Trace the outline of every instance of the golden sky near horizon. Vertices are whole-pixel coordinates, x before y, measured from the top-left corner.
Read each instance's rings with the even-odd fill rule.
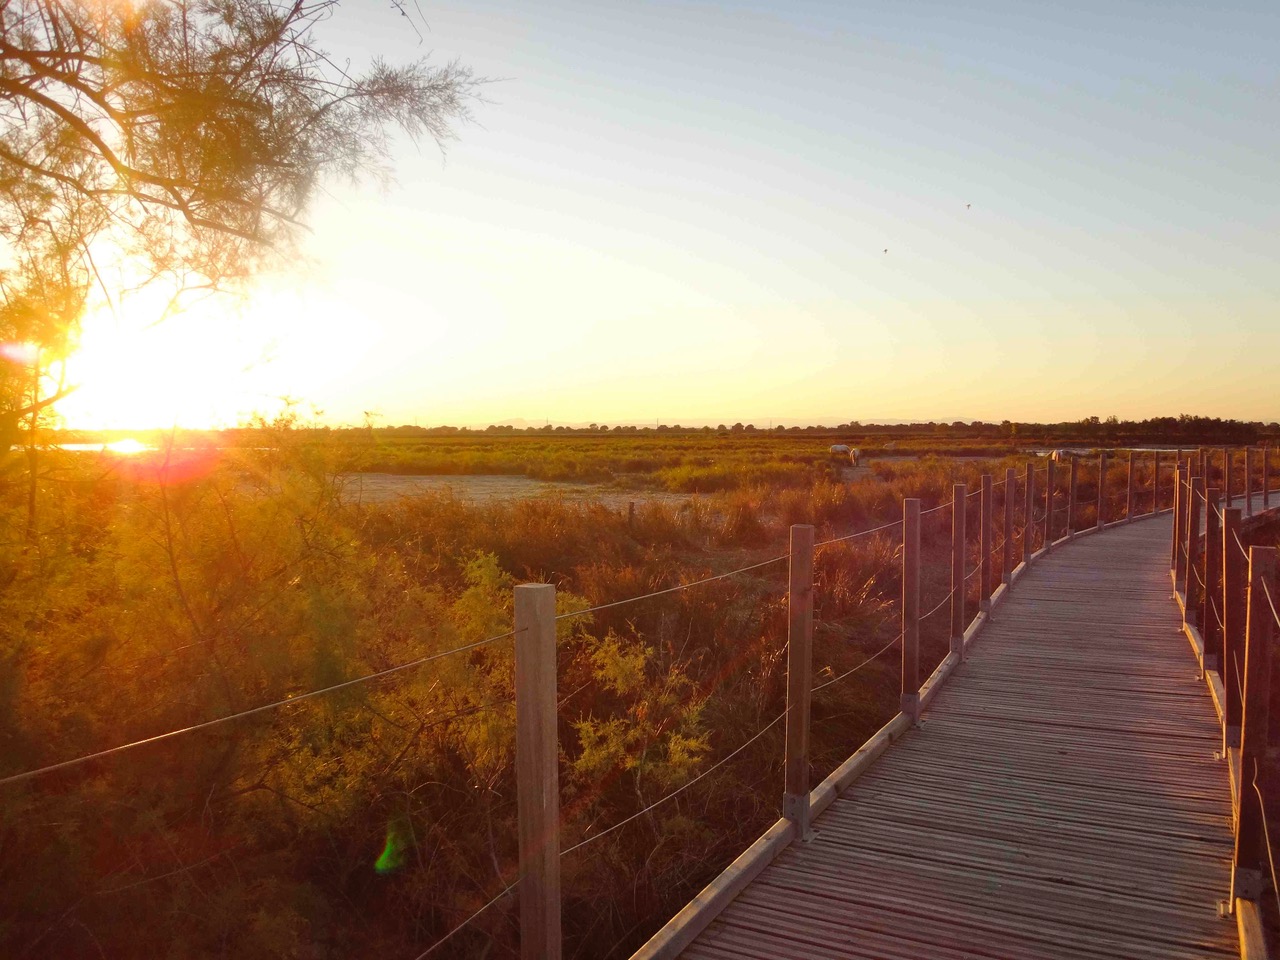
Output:
[[[921,419],[1045,420],[1190,414],[1280,420],[1272,370],[1280,339],[1272,314],[1280,285],[1272,254],[1280,213],[1280,187],[1269,171],[1280,137],[1268,114],[1276,83],[1266,42],[1280,15],[1264,3],[1227,5],[1211,21],[1193,4],[1170,4],[1157,21],[1147,6],[1123,3],[1065,11],[1052,4],[989,3],[961,13],[946,5],[777,4],[605,6],[557,1],[534,8],[498,1],[427,7],[434,60],[458,57],[497,82],[444,161],[431,145],[396,147],[398,184],[388,192],[332,186],[317,199],[301,258],[261,279],[242,302],[208,302],[154,326],[155,305],[142,298],[90,317],[70,374],[82,386],[61,408],[70,427],[227,426],[292,398],[330,423],[356,423],[369,411],[383,423],[814,421]],[[409,59],[423,52],[379,3],[352,0],[319,35],[339,57]]]

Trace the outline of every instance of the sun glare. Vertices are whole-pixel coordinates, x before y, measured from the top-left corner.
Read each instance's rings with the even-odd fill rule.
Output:
[[[237,425],[255,414],[274,415],[288,396],[307,398],[306,389],[315,385],[297,377],[299,368],[313,374],[326,366],[316,355],[319,345],[303,325],[315,316],[264,298],[243,311],[226,304],[188,311],[158,323],[123,320],[102,311],[86,318],[79,344],[67,363],[68,382],[77,388],[58,408],[67,427],[75,429],[206,429]],[[150,317],[148,310],[137,310],[137,316]]]
[[[153,449],[134,438],[126,438],[105,444],[105,449],[117,454],[128,455],[138,454]]]

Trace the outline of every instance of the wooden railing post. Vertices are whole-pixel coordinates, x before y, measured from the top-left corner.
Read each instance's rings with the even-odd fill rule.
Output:
[[[980,541],[980,609],[986,612],[990,611],[990,598],[992,591],[992,531],[993,523],[992,476],[984,473],[981,478],[981,491],[980,502],[981,518]]]
[[[963,637],[965,630],[965,604],[966,586],[965,577],[967,484],[957,482],[953,487],[953,514],[951,583],[952,587],[951,606],[951,631],[950,646],[951,652],[963,657]]]
[[[1029,461],[1025,467],[1024,514],[1022,559],[1024,564],[1029,564],[1034,548],[1034,535],[1035,529],[1034,518],[1034,492],[1035,474],[1034,463]]]
[[[1099,471],[1096,494],[1096,529],[1101,530],[1105,524],[1106,486],[1106,477],[1108,462],[1108,455],[1105,451],[1099,454]]]
[[[783,816],[795,824],[797,837],[803,841],[812,839],[809,803],[809,744],[812,679],[812,637],[814,529],[813,525],[792,525],[790,529],[790,558],[788,604],[787,698],[785,744],[785,776]]]
[[[913,725],[919,722],[919,610],[920,582],[920,499],[908,498],[903,500],[902,607],[902,644],[901,711],[909,716]]]
[[[1240,799],[1233,859],[1231,903],[1236,899],[1256,900],[1262,894],[1264,828],[1261,802],[1253,786],[1267,749],[1272,644],[1274,625],[1270,608],[1261,586],[1263,582],[1274,582],[1276,567],[1276,547],[1251,547],[1249,555],[1243,701],[1239,770],[1241,779],[1237,792]]]
[[[1201,447],[1197,449],[1198,461],[1198,476],[1205,478],[1207,484],[1209,481],[1208,467],[1209,469],[1209,457],[1207,448]]]
[[[1228,447],[1223,449],[1224,469],[1223,485],[1225,489],[1224,503],[1225,507],[1231,507],[1234,501],[1233,478],[1234,469],[1232,449]]]
[[[1217,609],[1221,595],[1222,527],[1220,514],[1220,489],[1213,487],[1206,489],[1205,519],[1204,570],[1203,578],[1204,588],[1200,614],[1200,631],[1204,644],[1205,670],[1216,669],[1221,675],[1222,667],[1219,655],[1221,651],[1221,631],[1218,626],[1217,618],[1221,611]]]
[[[1173,506],[1173,526],[1171,560],[1171,569],[1174,573],[1174,581],[1177,585],[1181,582],[1184,563],[1182,536],[1183,525],[1181,521],[1184,515],[1185,503],[1183,484],[1183,468],[1181,464],[1175,464],[1174,476],[1175,480],[1175,494]]]
[[[1186,569],[1182,585],[1185,603],[1184,610],[1184,622],[1197,624],[1201,593],[1199,586],[1198,572],[1200,556],[1200,530],[1203,513],[1203,498],[1205,490],[1205,482],[1203,476],[1194,476],[1189,494],[1184,539],[1186,547]]]
[[[1077,511],[1078,467],[1078,456],[1072,455],[1070,463],[1069,494],[1067,531],[1070,536],[1074,536],[1076,531]]]
[[[1244,485],[1244,516],[1253,517],[1253,487],[1252,483],[1253,473],[1253,449],[1250,445],[1245,447]]]
[[[1002,582],[1007,586],[1011,586],[1015,545],[1013,532],[1014,528],[1015,497],[1016,491],[1016,472],[1014,468],[1006,468],[1004,498],[1004,540],[1002,554]]]
[[[1264,510],[1269,509],[1270,503],[1270,491],[1269,468],[1270,453],[1269,446],[1264,444],[1262,452],[1262,473],[1261,477],[1263,504]]]
[[[1152,486],[1153,498],[1152,513],[1153,515],[1159,512],[1159,492],[1161,461],[1161,455],[1158,449],[1154,454],[1154,462]],[[1180,461],[1175,459],[1175,465]]]
[[[1242,665],[1241,658],[1245,636],[1247,561],[1239,542],[1242,525],[1242,512],[1240,508],[1228,508],[1223,511],[1223,554],[1221,563],[1222,577],[1221,611],[1224,623],[1222,641],[1222,675],[1224,694],[1223,717],[1223,756],[1229,748],[1236,748],[1240,746]]]
[[[1130,450],[1128,460],[1127,483],[1126,509],[1125,516],[1127,522],[1131,522],[1134,518],[1135,504],[1135,451]]]
[[[1054,498],[1056,485],[1055,480],[1055,462],[1051,457],[1047,462],[1047,476],[1046,489],[1044,547],[1048,549],[1053,541],[1053,528]]]
[[[519,858],[519,892],[521,960],[559,960],[561,953],[561,920],[557,711],[555,586],[547,584],[525,584],[514,587],[515,624],[516,769]]]

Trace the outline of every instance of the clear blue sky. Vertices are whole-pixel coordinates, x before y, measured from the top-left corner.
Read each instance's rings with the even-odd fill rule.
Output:
[[[339,57],[458,58],[496,81],[444,161],[431,145],[397,147],[397,185],[387,192],[334,185],[315,207],[307,260],[268,282],[244,322],[271,333],[271,363],[249,362],[232,415],[277,391],[305,398],[338,422],[375,410],[389,422],[478,423],[519,419],[586,422],[894,418],[1073,419],[1092,414],[1142,417],[1183,412],[1280,420],[1277,237],[1280,233],[1278,82],[1279,3],[669,3],[513,2],[423,3],[425,45],[386,2],[351,0],[317,35]]]

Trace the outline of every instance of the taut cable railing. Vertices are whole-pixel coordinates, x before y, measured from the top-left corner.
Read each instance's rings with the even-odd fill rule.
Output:
[[[1081,483],[1080,468],[1073,457],[1069,482],[1060,490],[1054,460],[1039,469],[1028,463],[1023,480],[1010,468],[1000,482],[985,474],[977,490],[959,482],[953,486],[951,590],[922,615],[919,599],[920,555],[919,518],[946,508],[941,504],[925,512],[917,499],[902,504],[902,632],[872,656],[877,657],[902,643],[901,711],[817,788],[807,792],[809,783],[797,772],[808,768],[805,737],[788,735],[784,817],[635,954],[632,960],[657,960],[676,956],[766,863],[788,844],[809,838],[812,820],[901,733],[913,726],[945,679],[963,659],[968,646],[1031,564],[1054,548],[1077,535],[1160,513],[1161,458],[1157,453],[1149,482],[1150,510],[1135,514],[1140,494],[1138,479],[1143,459],[1137,452],[1129,457],[1127,483],[1109,496],[1105,455],[1099,462],[1094,501],[1100,506],[1088,530],[1078,525]],[[932,675],[922,683],[919,676],[919,626],[951,604],[951,649]],[[796,628],[790,635],[788,670],[807,671],[806,657],[795,652],[809,649],[805,632],[813,627],[803,612],[791,621]],[[812,605],[808,575],[792,579],[791,602]],[[788,696],[788,717],[795,717],[797,732],[807,717],[808,702]],[[975,500],[979,522],[975,537],[968,514]],[[796,681],[788,690],[814,692],[808,683]],[[792,538],[813,536],[795,527]],[[1066,527],[1054,524],[1066,511]],[[792,549],[793,572],[796,557],[805,555]]]
[[[1280,913],[1280,894],[1266,813],[1264,785],[1273,749],[1269,729],[1272,645],[1280,630],[1280,618],[1273,597],[1277,566],[1275,547],[1247,546],[1243,534],[1245,522],[1259,515],[1253,501],[1260,496],[1263,514],[1270,510],[1270,450],[1263,448],[1259,457],[1251,447],[1238,457],[1230,448],[1217,452],[1203,449],[1175,464],[1173,537],[1170,572],[1184,616],[1184,629],[1197,655],[1221,722],[1222,756],[1227,762],[1233,802],[1235,837],[1228,907],[1236,915],[1243,957],[1263,956],[1256,951],[1265,949],[1259,904],[1269,880]]]
[[[515,757],[519,862],[517,876],[417,957],[428,958],[509,894],[518,894],[522,956],[556,960],[561,956],[560,860],[623,828],[694,788],[785,723],[782,817],[751,849],[769,859],[787,844],[810,836],[812,819],[896,737],[914,725],[943,682],[964,658],[968,645],[1035,561],[1077,535],[1173,510],[1175,534],[1170,562],[1189,616],[1204,638],[1202,667],[1244,664],[1225,673],[1224,748],[1239,751],[1236,779],[1239,828],[1233,884],[1246,894],[1261,887],[1249,871],[1260,868],[1260,847],[1246,830],[1265,831],[1265,822],[1247,821],[1238,774],[1250,762],[1260,811],[1263,794],[1255,779],[1260,763],[1265,770],[1266,698],[1248,695],[1261,684],[1274,626],[1280,628],[1267,580],[1275,573],[1274,549],[1245,548],[1240,536],[1240,508],[1217,509],[1217,490],[1208,491],[1192,460],[1164,464],[1156,451],[1148,489],[1138,481],[1146,458],[1131,450],[1124,487],[1109,481],[1116,465],[1104,452],[1085,478],[1074,455],[1064,478],[1052,458],[1040,469],[1029,461],[1021,478],[1011,466],[997,483],[986,473],[975,490],[955,482],[951,499],[924,510],[920,498],[904,499],[901,519],[816,542],[813,525],[793,524],[787,551],[731,570],[635,596],[558,613],[554,585],[528,583],[514,588],[514,629],[333,684],[190,725],[0,778],[0,786],[25,781],[379,680],[514,638]],[[787,561],[786,707],[699,773],[617,821],[561,847],[556,624],[770,569]],[[815,554],[823,548],[879,536],[900,538],[900,622],[889,640],[880,634],[876,649],[834,675],[816,678],[813,669]],[[880,660],[897,646],[901,652],[899,712],[817,787],[810,785],[810,713],[814,697]],[[670,957],[693,938],[745,881],[730,869],[699,895],[696,911],[683,911],[635,955],[644,958]],[[922,614],[922,520],[950,509],[949,588]],[[946,654],[926,679],[921,677],[921,625],[950,608]],[[1260,458],[1263,505],[1269,505],[1269,456]],[[1161,506],[1162,465],[1173,469],[1167,508]],[[1253,494],[1254,456],[1246,454],[1243,492]],[[1097,503],[1093,524],[1082,526],[1080,507]],[[508,699],[470,707],[456,715],[510,703]],[[1151,510],[1136,514],[1140,500],[1149,495]],[[1079,493],[1091,482],[1094,496],[1083,500]]]

